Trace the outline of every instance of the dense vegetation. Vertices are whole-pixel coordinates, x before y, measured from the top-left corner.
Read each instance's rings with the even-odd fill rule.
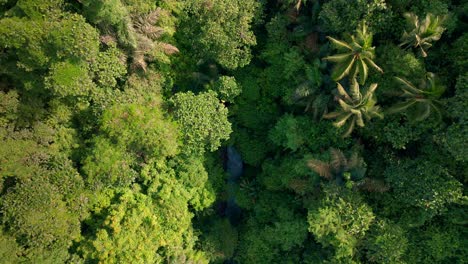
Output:
[[[404,263],[466,263],[468,259],[467,205],[468,157],[468,2],[454,0],[45,0],[0,0],[0,263]],[[235,146],[245,163],[240,183],[227,185],[225,146]],[[237,222],[227,218],[224,209],[231,193],[242,212]]]

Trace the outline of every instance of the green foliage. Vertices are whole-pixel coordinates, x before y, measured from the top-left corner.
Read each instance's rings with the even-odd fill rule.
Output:
[[[39,93],[43,82],[43,75],[50,67],[55,68],[51,71],[57,71],[56,67],[61,64],[67,64],[66,67],[69,72],[82,73],[85,77],[85,65],[98,55],[99,44],[97,31],[93,27],[86,23],[82,16],[75,14],[70,14],[59,19],[47,21],[41,20],[31,20],[24,18],[20,19],[16,17],[8,18],[4,18],[0,20],[0,44],[5,50],[5,56],[2,56],[2,62],[7,65],[2,73],[12,78],[19,83],[19,88],[24,88],[33,92]],[[85,78],[83,81],[84,91],[89,87],[89,81]],[[71,70],[71,64],[80,65],[80,70],[77,69]],[[73,87],[73,90],[78,91],[78,88]],[[81,80],[74,80],[80,83]]]
[[[196,157],[191,157],[187,158],[179,158],[174,161],[177,165],[174,169],[177,174],[177,178],[183,185],[187,193],[188,203],[194,210],[199,211],[206,208],[212,204],[215,200],[215,196],[211,189],[207,188],[208,173],[206,171],[204,167],[203,161]]]
[[[454,70],[460,74],[466,73],[468,70],[468,56],[466,51],[468,50],[468,33],[465,33],[456,40],[454,41],[452,50],[449,52],[451,62],[453,62],[454,66]]]
[[[265,158],[266,158],[267,154],[273,147],[270,142],[265,140],[265,136],[258,135],[252,134],[249,130],[243,129],[239,129],[234,132],[233,138],[241,154],[242,158],[244,162],[251,165],[256,166],[260,165]]]
[[[237,84],[235,79],[234,77],[226,76],[221,76],[214,84],[214,90],[217,91],[219,98],[224,101],[232,102],[236,96],[237,96],[242,92],[242,88]]]
[[[18,93],[13,90],[6,93],[1,91],[0,92],[0,127],[6,127],[8,123],[13,121],[17,118],[18,106]]]
[[[3,231],[0,231],[0,259],[2,259],[2,261],[6,263],[10,263],[14,264],[19,263],[19,259],[18,257],[19,253],[21,250],[19,246],[17,244],[14,238],[8,235],[3,233]]]
[[[420,122],[416,123],[412,122],[408,122],[400,116],[396,115],[387,115],[385,120],[379,120],[370,124],[364,129],[363,133],[376,142],[380,144],[389,144],[396,149],[405,149],[413,143],[424,138],[429,133],[432,131],[437,131],[441,129],[437,121],[429,119],[424,122]]]
[[[328,109],[327,105],[331,97],[321,91],[321,88],[323,76],[321,74],[320,69],[322,65],[318,59],[313,62],[313,66],[305,65],[306,69],[307,80],[300,84],[291,92],[284,97],[286,103],[300,105],[305,107],[304,111],[313,113],[314,119],[319,119]]]
[[[448,113],[453,119],[457,120],[461,123],[465,122],[467,118],[466,113],[468,105],[468,100],[467,102],[468,96],[468,74],[464,74],[459,76],[455,87],[455,95],[447,100],[450,101],[447,103]]]
[[[371,27],[374,32],[378,29],[382,28],[385,23],[389,23],[393,15],[384,0],[359,0],[350,2],[345,0],[331,0],[324,4],[320,13],[320,19],[323,24],[324,29],[328,32],[333,33],[352,32],[357,27],[361,20],[365,20]]]
[[[46,48],[50,49],[51,55],[55,56],[58,60],[73,60],[75,59],[89,61],[97,57],[99,49],[99,42],[98,33],[96,29],[86,22],[85,18],[80,15],[75,14],[71,14],[51,25],[46,24],[44,29],[48,33],[45,40],[49,43]],[[52,30],[48,29],[52,25]]]
[[[124,55],[121,51],[114,46],[112,46],[104,52],[100,52],[93,62],[90,67],[94,75],[95,82],[99,85],[105,87],[115,88],[117,84],[117,81],[122,79],[126,75],[127,71],[125,62],[123,61]]]
[[[110,205],[107,209],[108,213],[102,221],[102,225],[97,229],[95,234],[88,239],[79,249],[82,253],[84,258],[89,260],[101,262],[112,263],[132,262],[135,263],[161,262],[171,255],[171,250],[168,249],[165,256],[161,249],[169,244],[173,246],[178,246],[174,241],[167,240],[175,238],[168,236],[170,225],[161,217],[169,212],[164,212],[165,208],[159,208],[154,204],[152,198],[145,195],[128,190],[117,197],[117,203]],[[184,238],[177,238],[178,241]]]
[[[298,215],[295,211],[297,204],[290,204],[291,196],[284,192],[269,192],[263,191],[259,193],[254,206],[254,218],[250,218],[245,226],[246,230],[241,234],[240,239],[239,256],[238,261],[244,263],[270,263],[279,259],[291,262],[298,262],[300,258],[297,253],[301,248],[307,237],[307,224],[306,220]],[[270,206],[273,202],[277,205],[273,208]]]
[[[41,45],[46,36],[44,29],[45,26],[43,21],[38,22],[34,25],[27,20],[15,17],[13,18],[4,18],[0,20],[0,44],[9,54],[17,56],[16,61],[18,67],[31,71],[31,70],[44,67],[50,59]]]
[[[4,225],[8,226],[8,232],[25,248],[24,253],[29,260],[45,258],[53,257],[50,261],[55,262],[63,262],[68,256],[67,249],[70,245],[72,239],[78,238],[79,232],[79,221],[77,216],[67,206],[63,200],[56,187],[44,180],[44,176],[38,170],[31,180],[20,183],[10,191],[2,198],[1,211],[3,216],[2,221]]]
[[[312,192],[319,182],[319,177],[312,172],[310,170],[306,165],[309,158],[300,156],[298,157],[290,155],[289,157],[277,158],[279,159],[265,161],[262,166],[262,173],[257,176],[266,189],[271,191],[292,190],[299,194],[303,195],[307,193]]]
[[[174,156],[177,152],[178,142],[178,136],[175,124],[164,117],[160,109],[150,105],[146,105],[148,106],[134,104],[122,105],[111,107],[105,111],[102,118],[102,123],[101,130],[115,142],[120,145],[126,145],[127,149],[140,155],[144,155],[150,158],[162,158],[170,156]]]
[[[94,84],[91,78],[88,73],[88,67],[83,63],[78,64],[68,61],[64,62],[60,62],[52,65],[50,69],[49,75],[45,79],[45,88],[51,90],[52,94],[58,97],[84,97],[89,96],[94,88]]]
[[[306,140],[305,136],[306,136],[307,127],[304,127],[305,120],[301,119],[297,119],[291,115],[285,115],[279,119],[277,123],[274,128],[270,130],[269,137],[276,145],[295,151],[299,148],[304,144]]]
[[[229,259],[233,257],[236,248],[238,244],[238,233],[236,229],[231,225],[227,219],[218,219],[214,223],[210,223],[209,229],[204,240],[204,247],[209,248],[213,255],[212,260],[218,260]]]
[[[176,94],[170,101],[174,108],[173,113],[175,119],[180,125],[182,131],[184,143],[184,149],[189,152],[196,153],[203,153],[205,149],[212,151],[216,150],[221,145],[221,141],[228,139],[232,130],[229,122],[227,119],[228,111],[226,107],[219,102],[214,92],[211,91],[196,95],[191,92]]]
[[[462,161],[466,161],[468,156],[468,144],[466,140],[468,133],[468,127],[466,123],[464,124],[454,124],[450,126],[442,137],[442,141],[452,156],[457,160]]]
[[[125,4],[128,10],[131,14],[143,14],[148,13],[155,9],[157,4],[159,7],[161,3],[156,3],[160,1],[142,0],[122,0],[123,4]]]
[[[408,247],[408,240],[404,230],[399,226],[385,220],[379,220],[374,223],[365,238],[365,242],[364,243],[366,251],[366,257],[369,262],[374,263],[403,263],[402,259]]]
[[[103,1],[91,1],[87,0],[83,2],[85,14],[92,22],[99,25],[105,35],[101,36],[101,41],[106,44],[112,44],[117,39],[119,44],[127,49],[128,53],[132,59],[131,69],[147,71],[147,62],[152,62],[167,63],[170,61],[168,55],[176,54],[179,50],[174,46],[165,42],[174,32],[174,20],[169,12],[160,8],[155,8],[155,4],[145,1],[123,1],[119,0]]]
[[[137,41],[131,26],[131,22],[128,11],[125,5],[119,0],[113,0],[107,1],[101,0],[97,1],[91,0],[82,1],[84,9],[84,14],[91,22],[95,24],[99,24],[105,26],[110,26],[114,28],[117,33],[118,38],[120,43],[123,45],[134,49],[137,45]]]
[[[468,97],[468,75],[466,74],[459,77],[455,88],[455,96],[447,100],[448,110],[449,115],[456,121],[447,128],[445,133],[441,137],[441,141],[443,144],[456,160],[462,161],[466,161],[468,155],[467,151],[468,147],[466,140],[468,129],[467,121]]]
[[[435,263],[458,262],[463,263],[468,253],[466,249],[466,232],[462,230],[455,228],[452,226],[446,226],[442,228],[438,226],[432,225],[422,229],[416,229],[411,233],[409,247],[409,251],[405,260],[410,263],[416,263],[420,262],[429,263]]]
[[[232,108],[235,111],[237,123],[242,126],[247,128],[252,129],[262,128],[262,133],[269,129],[274,123],[280,113],[279,107],[274,102],[271,98],[258,98],[258,100],[254,100],[246,99],[241,96],[236,105]]]
[[[220,199],[225,195],[221,192],[224,190],[225,186],[226,173],[224,169],[220,158],[217,152],[213,152],[205,154],[204,166],[207,173],[208,177],[205,187],[212,193],[216,194],[216,199]]]
[[[377,47],[376,51],[380,56],[376,58],[376,62],[385,70],[385,74],[371,76],[371,81],[379,84],[379,88],[377,92],[378,97],[383,99],[385,101],[391,101],[395,94],[398,87],[395,87],[395,81],[394,77],[397,76],[407,79],[419,78],[420,76],[424,76],[426,72],[426,68],[423,60],[420,56],[416,56],[412,51],[402,49],[395,44],[387,43]]]
[[[128,186],[133,182],[134,182],[138,174],[132,167],[136,159],[135,155],[126,152],[124,147],[113,144],[107,139],[102,137],[97,137],[94,141],[92,152],[83,162],[83,170],[87,177],[87,182],[92,189],[99,189],[103,187],[118,186]]]
[[[279,251],[269,247],[267,239],[262,235],[261,231],[254,227],[251,231],[243,236],[241,241],[241,245],[239,257],[239,261],[245,263],[259,263],[264,264],[273,262],[276,259],[280,259]]]
[[[61,9],[64,4],[64,0],[47,0],[43,1],[29,0],[18,0],[16,5],[25,15],[32,19],[43,19],[47,18],[56,17],[60,14]]]
[[[154,107],[134,104],[126,104],[111,107],[104,112],[102,117],[100,130],[103,135],[96,137],[93,141],[94,144],[91,152],[83,161],[84,164],[83,169],[87,176],[87,180],[90,186],[95,189],[112,186],[129,186],[138,176],[136,169],[138,163],[142,162],[147,163],[152,159],[158,159],[163,160],[167,157],[175,156],[178,151],[178,136],[175,124],[164,118],[160,110]]]
[[[377,52],[381,55],[376,59],[385,71],[386,75],[390,77],[396,76],[400,76],[404,77],[409,78],[416,76],[421,76],[425,74],[425,69],[424,64],[421,58],[416,57],[412,52],[407,50],[403,50],[397,46],[393,44],[387,44],[381,46],[377,48]]]
[[[359,73],[359,82],[362,86],[367,79],[369,68],[370,66],[380,72],[383,73],[382,69],[373,62],[375,55],[374,50],[375,48],[371,46],[372,44],[372,33],[368,32],[366,24],[362,23],[356,31],[356,36],[351,36],[351,42],[347,43],[343,41],[337,40],[331,37],[327,37],[337,49],[343,53],[336,55],[325,57],[324,60],[335,62],[336,64],[332,74],[332,80],[339,81],[347,75],[351,76],[350,79],[354,80]]]
[[[200,0],[190,0],[187,5],[186,10],[189,15],[186,27],[183,31],[187,40],[189,40],[190,48],[194,48],[196,53],[196,58],[211,59],[230,70],[247,65],[250,61],[252,56],[250,50],[256,43],[256,39],[250,28],[259,4],[254,0],[244,1],[235,0],[231,1],[210,0],[208,1]]]
[[[393,197],[396,201],[395,205],[412,210],[417,207],[420,211],[418,214],[420,219],[426,219],[445,211],[450,204],[460,200],[462,196],[462,188],[461,183],[456,180],[448,171],[448,170],[439,164],[434,164],[422,158],[414,160],[403,160],[389,166],[385,171],[385,177],[387,182],[391,185],[393,192]]]
[[[10,127],[2,127],[0,130],[2,148],[0,148],[0,157],[2,161],[1,168],[1,174],[2,180],[7,177],[14,177],[21,180],[28,180],[35,171],[41,171],[40,166],[49,159],[52,153],[51,149],[49,148],[48,140],[53,140],[47,132],[51,133],[49,128],[40,132],[45,132],[46,136],[41,137],[32,130],[23,130],[15,131]]]
[[[465,242],[467,197],[462,195],[468,177],[466,161],[467,114],[465,12],[468,5],[462,1],[426,0],[329,0],[325,1],[291,0],[272,1],[172,0],[0,0],[0,193],[0,263],[10,263],[334,263],[465,263],[468,258]],[[230,157],[225,150],[214,152],[226,141],[240,152],[244,171],[239,180],[228,176],[226,169]],[[407,11],[412,24],[404,33],[403,46],[416,46],[424,55],[431,46],[431,56],[424,58],[398,46]],[[353,127],[364,125],[364,118],[381,117],[380,106],[405,112],[367,123],[355,134]],[[399,99],[395,76],[402,85],[403,103]],[[351,83],[334,89],[336,79]],[[333,55],[327,36],[339,50]],[[386,74],[368,74],[371,67]],[[437,73],[443,85],[426,71]],[[333,123],[322,117],[336,118]]]
[[[133,59],[132,68],[137,69],[141,68],[143,71],[147,71],[147,61],[152,62],[169,63],[170,61],[168,56],[179,52],[179,50],[174,46],[163,41],[165,36],[167,38],[172,35],[173,25],[168,26],[161,24],[165,22],[164,18],[170,17],[170,13],[164,10],[157,8],[157,9],[147,14],[137,16],[132,23],[133,23],[133,28],[137,42],[136,48],[131,55]]]

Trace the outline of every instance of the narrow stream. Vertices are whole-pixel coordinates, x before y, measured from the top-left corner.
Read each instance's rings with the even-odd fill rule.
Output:
[[[233,146],[229,146],[227,149],[227,162],[226,171],[228,172],[227,191],[227,203],[225,213],[226,216],[229,220],[232,225],[236,227],[239,222],[241,217],[241,211],[240,207],[236,204],[235,197],[235,191],[239,183],[240,178],[243,173],[243,162],[241,156]]]

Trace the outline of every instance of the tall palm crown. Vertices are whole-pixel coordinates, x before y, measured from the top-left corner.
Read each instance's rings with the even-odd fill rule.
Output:
[[[356,36],[352,35],[349,43],[335,39],[329,36],[327,37],[337,49],[341,53],[336,55],[325,57],[324,60],[335,62],[336,64],[332,74],[333,80],[338,81],[348,75],[353,79],[359,74],[359,82],[361,85],[365,83],[368,75],[369,66],[382,73],[384,71],[378,66],[377,66],[373,60],[375,56],[374,47],[372,47],[372,33],[369,32],[365,23],[361,23],[360,27],[356,30]]]
[[[405,102],[398,103],[388,110],[389,113],[405,112],[407,115],[410,121],[421,121],[429,117],[432,113],[436,113],[439,119],[442,115],[441,111],[442,103],[438,100],[444,92],[446,88],[437,81],[436,75],[430,72],[426,74],[426,78],[419,82],[418,87],[403,78],[395,77],[397,81],[401,84],[401,88],[403,92],[400,96],[406,98]]]
[[[418,16],[412,13],[405,13],[404,15],[407,21],[407,23],[411,31],[403,33],[401,46],[412,46],[416,48],[419,48],[423,57],[427,56],[426,50],[432,46],[431,42],[434,42],[440,39],[445,29],[442,25],[446,17],[435,16],[429,12],[423,20],[419,19]]]
[[[381,114],[380,107],[376,105],[377,101],[376,101],[374,93],[377,88],[377,83],[372,83],[363,95],[360,90],[359,85],[356,80],[353,80],[350,87],[350,96],[339,82],[337,88],[339,96],[338,101],[340,105],[341,109],[337,111],[326,114],[324,117],[330,119],[337,119],[333,124],[337,127],[341,127],[347,125],[343,138],[350,135],[356,125],[364,128],[364,118],[369,120],[373,117],[383,118],[383,115]]]

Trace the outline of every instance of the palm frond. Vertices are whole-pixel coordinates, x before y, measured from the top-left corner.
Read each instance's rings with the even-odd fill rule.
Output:
[[[359,59],[358,62],[358,66],[360,74],[360,84],[363,85],[367,79],[368,75],[368,67],[366,63],[361,59]]]
[[[353,49],[350,45],[343,41],[338,40],[333,38],[329,36],[326,37],[332,42],[332,44],[338,48],[347,49],[352,51]]]
[[[381,73],[385,73],[384,72],[377,64],[376,65],[374,61],[368,58],[363,58],[364,61],[375,69]]]
[[[362,100],[362,96],[360,91],[358,82],[354,79],[351,81],[350,90],[352,100],[356,102],[356,101],[360,101]]]
[[[331,158],[330,163],[332,168],[336,171],[340,171],[344,168],[346,167],[347,161],[347,160],[343,152],[340,150],[333,148],[331,148],[330,151]]]
[[[352,131],[354,130],[355,124],[355,117],[353,117],[344,133],[342,136],[344,138],[349,137],[347,136],[351,135]]]
[[[412,100],[406,100],[408,101],[398,103],[394,105],[388,109],[387,108],[387,113],[391,114],[401,112],[405,110],[410,107],[416,103],[416,101]]]
[[[352,99],[348,94],[344,88],[340,83],[337,83],[337,90],[340,96],[341,96],[346,100],[351,101]]]
[[[301,194],[305,194],[306,191],[309,187],[309,181],[305,179],[292,179],[291,181],[290,179],[288,186],[297,193]]]
[[[345,54],[341,54],[330,56],[328,56],[322,59],[329,61],[338,63],[343,62],[344,62],[348,59],[353,56],[353,53],[343,53]]]
[[[417,88],[410,82],[404,79],[399,77],[395,77],[395,78],[399,83],[403,84],[403,85],[402,89],[406,92],[410,93],[411,94],[419,94],[423,91]]]
[[[352,152],[351,156],[348,161],[347,165],[347,169],[355,168],[356,167],[361,166],[362,160],[360,158],[358,153],[356,152]]]
[[[166,43],[162,43],[161,45],[164,53],[167,55],[172,55],[179,52],[179,49],[176,47],[170,44]]]
[[[331,167],[330,166],[328,163],[318,160],[314,159],[307,161],[307,166],[310,168],[320,176],[326,179],[332,179]]]
[[[147,64],[146,62],[143,54],[137,54],[133,57],[132,66],[131,64],[132,69],[136,70],[138,69],[142,69],[145,73],[147,68]]]
[[[350,57],[344,62],[336,65],[332,73],[332,79],[336,81],[340,80],[346,76],[347,75],[348,75],[354,64],[356,58],[354,57],[356,56],[351,56],[353,57]]]
[[[352,115],[351,113],[338,113],[340,114],[337,118],[337,120],[332,124],[336,127],[342,127]],[[323,117],[327,118],[332,118],[328,114]]]
[[[117,43],[117,41],[116,37],[112,35],[107,34],[105,35],[100,36],[99,41],[100,39],[100,43],[101,42],[107,46],[109,46]]]

